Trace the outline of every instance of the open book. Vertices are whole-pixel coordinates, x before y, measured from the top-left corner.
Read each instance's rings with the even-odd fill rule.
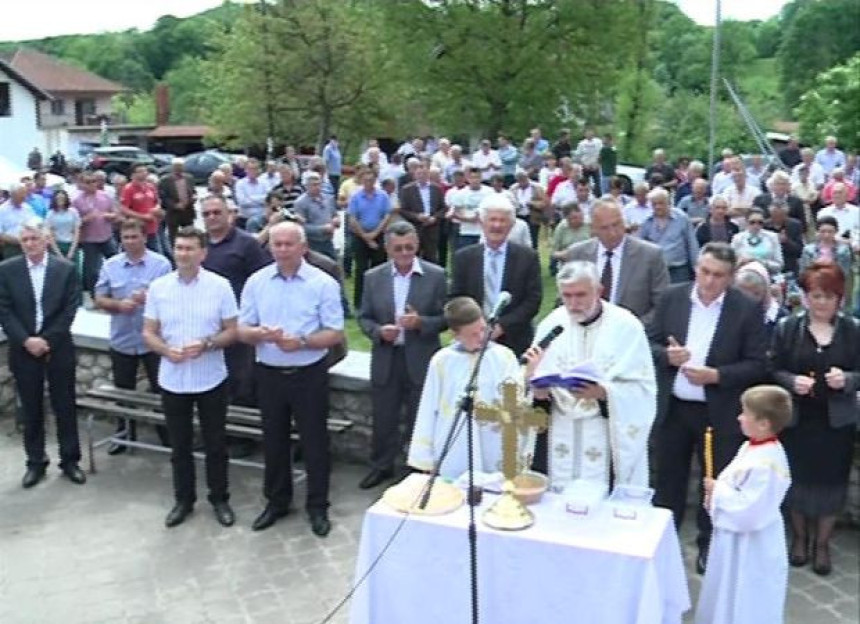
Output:
[[[573,390],[581,388],[592,383],[602,384],[604,380],[603,376],[594,363],[590,360],[579,364],[565,371],[551,371],[543,370],[538,372],[530,381],[531,385],[536,388],[559,387]]]

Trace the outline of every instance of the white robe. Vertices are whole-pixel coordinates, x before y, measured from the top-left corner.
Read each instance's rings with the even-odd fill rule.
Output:
[[[647,443],[656,412],[657,383],[650,349],[642,323],[631,312],[604,301],[600,319],[585,327],[574,321],[564,307],[557,308],[541,322],[536,333],[535,344],[559,324],[565,330],[548,348],[534,376],[567,371],[575,365],[591,360],[602,375],[607,396],[608,420],[602,416],[597,401],[577,399],[568,389],[551,388],[552,406],[549,440],[549,474],[553,489],[559,491],[574,479],[583,479],[602,483],[609,489],[610,460],[616,483],[648,487],[648,466]]]
[[[477,356],[463,351],[456,343],[438,351],[431,359],[423,388],[407,459],[408,465],[421,470],[431,470],[438,460]],[[484,357],[478,379],[476,399],[489,403],[501,399],[500,384],[511,378],[522,388],[523,375],[515,356],[507,347],[491,342]],[[501,431],[493,424],[473,424],[474,445],[473,450],[475,471],[493,473],[501,470],[502,450]],[[440,475],[455,480],[468,470],[467,429],[463,426],[441,468]],[[532,453],[533,436],[521,436],[519,442],[521,455]]]
[[[742,446],[733,460],[721,473],[715,483],[709,511],[714,529],[695,619],[696,624],[778,624],[783,621],[788,575],[788,557],[780,506],[790,485],[790,473],[785,451],[777,441],[754,446],[747,442]]]

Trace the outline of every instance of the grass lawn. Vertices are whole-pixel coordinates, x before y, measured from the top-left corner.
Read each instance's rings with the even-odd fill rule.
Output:
[[[542,320],[553,308],[556,297],[556,290],[554,278],[549,275],[548,267],[549,251],[549,243],[546,237],[546,230],[542,230],[540,245],[541,274],[543,286],[543,295],[541,307],[535,322]],[[370,351],[371,346],[368,338],[364,335],[355,319],[347,319],[346,324],[346,332],[349,348],[358,351]],[[345,287],[348,300],[351,304],[353,300],[354,284],[354,279],[348,278],[345,282]],[[442,344],[448,344],[451,339],[451,332],[447,331],[442,334]]]

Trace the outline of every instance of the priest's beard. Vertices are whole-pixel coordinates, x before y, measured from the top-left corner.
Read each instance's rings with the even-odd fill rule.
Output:
[[[600,300],[598,299],[587,311],[577,312],[569,311],[569,314],[572,321],[579,324],[584,324],[595,319],[600,314],[601,310]]]

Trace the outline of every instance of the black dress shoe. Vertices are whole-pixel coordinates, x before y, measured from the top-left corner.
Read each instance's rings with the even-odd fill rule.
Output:
[[[76,465],[71,465],[62,469],[62,474],[72,482],[76,484],[81,485],[86,482],[86,477],[83,471]]]
[[[364,479],[360,482],[359,487],[362,489],[370,489],[375,487],[387,480],[393,478],[394,474],[392,469],[381,470],[379,469],[374,469],[366,475]]]
[[[193,511],[193,506],[183,503],[177,503],[169,513],[165,520],[165,525],[168,529],[182,524]]]
[[[701,575],[705,574],[707,561],[707,557],[708,553],[707,549],[700,549],[696,559],[696,563],[695,567],[697,574]]]
[[[289,512],[289,510],[280,509],[270,504],[269,504],[259,516],[254,521],[252,525],[252,530],[257,531],[261,531],[270,527],[281,518],[285,517]]]
[[[109,446],[107,451],[108,455],[115,456],[127,452],[128,447],[124,445],[115,443],[111,443]]]
[[[26,489],[33,487],[43,479],[45,475],[45,467],[29,467],[26,471],[22,481],[22,487]]]
[[[231,507],[227,501],[220,501],[222,502],[213,503],[213,509],[216,519],[223,527],[229,527],[233,525],[235,521],[235,515]]]
[[[829,545],[822,545],[816,544],[814,549],[812,570],[816,575],[823,576],[827,576],[831,574],[832,570],[832,564],[829,549]]]
[[[319,537],[326,537],[329,533],[331,529],[331,523],[325,511],[317,511],[313,512],[309,512],[308,516],[312,532]]]

